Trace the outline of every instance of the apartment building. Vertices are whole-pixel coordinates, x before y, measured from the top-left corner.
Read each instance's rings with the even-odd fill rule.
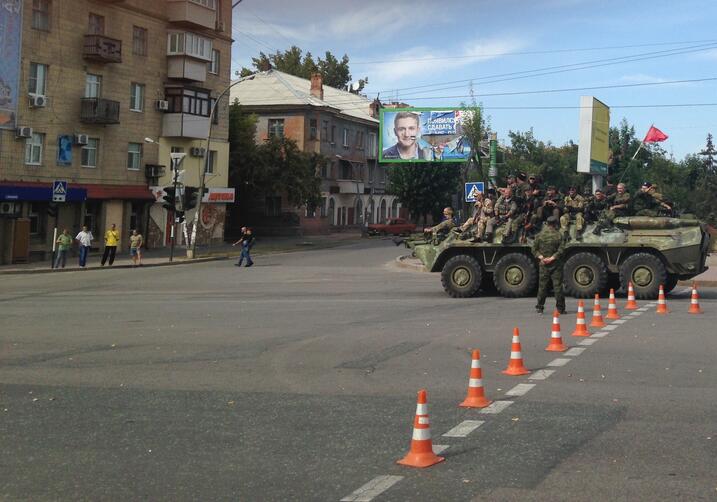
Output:
[[[136,228],[146,236],[148,246],[166,246],[172,217],[159,203],[163,187],[172,184],[170,152],[184,152],[182,184],[196,187],[208,154],[207,193],[200,221],[199,242],[223,237],[224,210],[227,201],[228,145],[228,99],[224,99],[216,107],[209,146],[210,112],[216,98],[230,84],[231,38],[231,0],[20,0],[0,3],[0,263],[18,262],[45,257],[51,249],[54,229],[68,228],[73,234],[86,224],[96,237],[99,248],[105,229],[115,222],[122,235],[121,249],[127,248],[130,229]],[[53,203],[53,183],[59,180],[66,182],[66,193]]]
[[[358,226],[368,223],[382,222],[392,216],[398,216],[400,204],[396,197],[388,193],[386,168],[378,163],[378,110],[375,103],[363,96],[323,85],[321,74],[315,74],[308,80],[271,69],[255,74],[236,84],[231,90],[231,101],[238,99],[244,110],[257,116],[256,142],[259,143],[272,136],[286,137],[296,141],[301,150],[319,153],[328,160],[325,165],[319,166],[322,190],[322,203],[315,208],[289,206],[284,194],[254,194],[251,206],[253,213],[242,217],[262,221],[273,218],[286,222],[293,220],[304,233],[321,233],[339,230],[343,227]],[[287,219],[286,213],[296,215]]]

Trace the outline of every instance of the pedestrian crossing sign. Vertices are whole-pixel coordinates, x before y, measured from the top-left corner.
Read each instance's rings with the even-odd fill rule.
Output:
[[[52,196],[52,202],[65,202],[66,200],[68,190],[67,185],[68,185],[67,181],[57,180],[53,181]]]
[[[475,202],[478,193],[484,193],[484,182],[470,182],[465,184],[465,202]]]

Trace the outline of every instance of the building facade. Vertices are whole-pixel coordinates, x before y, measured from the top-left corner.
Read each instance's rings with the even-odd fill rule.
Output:
[[[323,85],[320,74],[313,74],[311,81],[271,69],[247,77],[232,88],[231,101],[238,100],[244,111],[257,115],[256,143],[260,143],[273,135],[293,139],[302,151],[320,153],[327,161],[317,169],[321,179],[322,201],[317,208],[289,206],[284,194],[260,194],[252,200],[252,209],[255,213],[255,221],[266,221],[265,218],[278,218],[286,224],[294,223],[302,233],[325,233],[384,221],[391,216],[398,216],[400,204],[396,197],[389,193],[386,168],[378,163],[378,135],[379,125],[377,107],[366,97]],[[287,212],[294,218],[286,218]]]
[[[52,248],[54,229],[68,228],[74,235],[85,224],[93,233],[100,249],[104,232],[113,222],[121,230],[121,249],[126,249],[131,228],[143,233],[149,246],[166,246],[170,216],[157,202],[158,188],[172,184],[170,152],[185,152],[183,183],[197,187],[205,155],[209,155],[207,186],[226,189],[228,168],[228,100],[219,103],[208,149],[206,140],[210,124],[209,111],[217,96],[229,85],[231,52],[231,0],[18,0],[13,17],[0,17],[0,36],[6,37],[2,44],[18,44],[18,55],[3,50],[1,65],[17,74],[0,85],[11,89],[0,113],[0,264],[47,257]],[[224,204],[208,204],[199,233],[203,240],[223,234]],[[64,201],[52,202],[54,180],[68,182]],[[19,33],[6,29],[19,22]]]

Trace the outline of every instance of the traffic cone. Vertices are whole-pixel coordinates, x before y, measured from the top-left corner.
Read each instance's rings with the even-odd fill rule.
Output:
[[[435,455],[433,451],[427,403],[427,394],[425,390],[419,390],[417,400],[417,405],[410,451],[405,457],[397,461],[398,464],[414,467],[423,468],[436,464],[445,460],[445,458]]]
[[[472,357],[467,396],[464,401],[459,404],[460,407],[473,408],[483,408],[488,406],[492,402],[485,397],[482,379],[482,371],[480,365],[480,351],[475,349],[472,353]]]
[[[663,285],[659,286],[658,302],[656,310],[656,313],[661,314],[666,314],[669,312],[667,308],[664,290]]]
[[[693,314],[702,314],[703,312],[700,306],[698,301],[699,297],[698,295],[696,283],[693,283],[692,289],[691,300],[690,309],[689,307],[688,313]]]
[[[510,358],[508,366],[502,373],[507,375],[518,376],[528,374],[531,372],[524,366],[521,351],[521,345],[519,339],[519,330],[516,326],[513,333]]]
[[[594,305],[591,323],[590,322],[590,327],[601,328],[606,325],[603,319],[601,311],[600,301],[599,294],[595,294]]]
[[[621,317],[618,313],[615,301],[614,289],[610,289],[609,298],[608,311],[606,317],[608,319],[618,319]]]
[[[578,302],[578,305],[575,331],[572,334],[572,336],[581,337],[591,336],[587,328],[584,310],[584,302],[581,298]]]
[[[559,319],[559,312],[555,309],[553,316],[550,341],[548,345],[545,350],[548,351],[563,352],[567,350],[567,346],[563,344]]]
[[[625,306],[626,311],[627,310],[634,310],[638,309],[638,306],[635,300],[635,295],[632,283],[628,281],[628,295],[627,302]]]

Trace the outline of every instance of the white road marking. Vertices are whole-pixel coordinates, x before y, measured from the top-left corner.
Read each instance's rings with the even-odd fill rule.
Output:
[[[467,420],[462,422],[452,429],[442,435],[445,437],[465,437],[484,423],[484,421],[472,420]]]
[[[565,358],[557,358],[547,364],[547,366],[556,367],[565,366],[569,361],[570,363],[571,359]]]
[[[609,334],[607,331],[600,331],[602,332],[595,333],[590,337],[592,338],[600,338],[604,337]]]
[[[376,477],[346,497],[342,498],[340,502],[369,502],[398,482],[403,479],[403,476],[382,475]]]
[[[536,371],[529,376],[529,380],[544,380],[546,379],[555,372],[555,370],[543,369]]]
[[[577,347],[573,347],[564,353],[563,355],[568,356],[578,356],[583,353],[586,349],[585,348]]]
[[[592,338],[587,338],[579,343],[579,345],[582,345],[589,346],[597,342],[598,340],[594,338],[590,337]]]
[[[433,444],[433,450],[434,454],[439,455],[445,451],[451,446],[449,445],[443,445]]]
[[[479,413],[486,414],[497,414],[501,412],[508,407],[513,404],[513,401],[494,401],[492,404],[485,408],[481,409]]]
[[[605,331],[610,331],[614,330],[619,327],[618,326],[613,324],[611,325],[609,325],[602,328],[604,332]]]
[[[658,304],[654,303],[650,303],[645,305],[647,306],[645,307],[652,308],[654,307]]]
[[[647,307],[644,307],[637,309],[637,312],[646,312],[650,309]]]
[[[619,319],[614,321],[610,324],[617,324],[615,325],[623,324],[628,321],[626,320],[628,319]]]
[[[515,386],[515,387],[506,392],[506,396],[520,396],[524,395],[533,388],[537,384],[530,384],[522,383]]]

